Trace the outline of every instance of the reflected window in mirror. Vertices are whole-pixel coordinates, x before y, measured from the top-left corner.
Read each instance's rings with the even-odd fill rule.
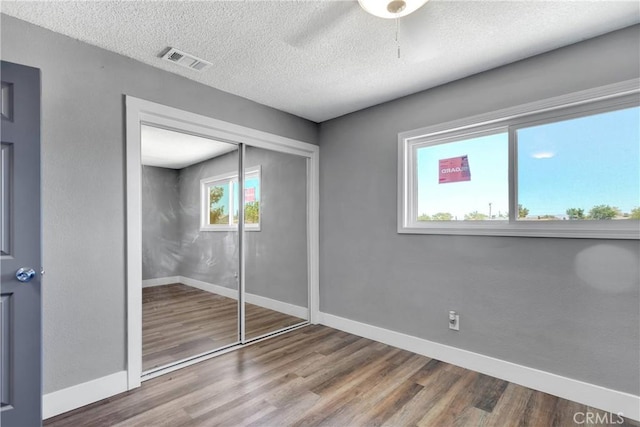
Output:
[[[201,180],[201,231],[225,231],[237,229],[239,214],[239,194],[238,175],[233,173],[206,178]],[[261,172],[260,165],[245,169],[244,195],[245,227],[248,231],[259,231],[261,215],[260,203],[261,185]]]

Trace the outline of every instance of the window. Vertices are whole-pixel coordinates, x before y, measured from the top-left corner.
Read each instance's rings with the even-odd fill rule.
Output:
[[[239,212],[238,178],[237,174],[228,174],[201,180],[201,231],[222,231],[235,230],[238,224]],[[256,167],[247,168],[245,172],[244,191],[245,228],[249,231],[260,231],[260,215],[261,171],[259,166]]]
[[[640,143],[639,126],[640,108],[635,107],[517,129],[518,203],[524,211],[517,220],[603,220],[640,218],[639,200],[640,190]]]
[[[499,220],[508,220],[509,203],[508,198],[508,134],[501,130],[494,133],[446,142],[439,141],[430,143],[416,144],[415,150],[416,166],[417,221],[454,221],[494,219]]]
[[[640,109],[637,96],[625,95],[608,99],[547,108],[521,108],[516,116],[506,111],[494,113],[490,120],[471,120],[415,131],[399,134],[399,233],[514,235],[543,237],[640,238]]]

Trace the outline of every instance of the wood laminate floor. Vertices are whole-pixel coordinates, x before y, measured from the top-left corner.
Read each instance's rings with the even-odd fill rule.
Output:
[[[148,381],[138,389],[115,396],[48,420],[46,426],[322,426],[507,426],[560,427],[577,425],[572,418],[576,412],[606,414],[585,406],[409,352],[322,326],[308,326]],[[624,425],[638,427],[638,423],[625,420]]]
[[[172,284],[143,288],[143,297],[142,366],[145,371],[238,342],[238,305],[236,300],[180,284]],[[246,304],[246,315],[245,328],[248,339],[303,322],[302,319],[250,304]]]

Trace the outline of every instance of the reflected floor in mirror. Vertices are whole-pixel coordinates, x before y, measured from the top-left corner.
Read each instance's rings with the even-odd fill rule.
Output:
[[[238,327],[238,309],[236,300],[181,284],[175,284],[156,286],[143,288],[143,329],[142,368],[146,371],[203,353],[211,351],[238,341],[237,331]],[[303,319],[251,304],[246,304],[247,335],[252,337],[261,335],[303,322]]]

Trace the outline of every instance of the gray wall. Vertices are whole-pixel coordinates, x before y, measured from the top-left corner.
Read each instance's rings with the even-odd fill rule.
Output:
[[[262,170],[261,214],[264,221],[260,232],[248,232],[246,242],[246,289],[248,293],[256,294],[303,307],[308,307],[307,223],[307,159],[302,157],[255,148],[247,148],[246,161],[249,166],[260,163]]]
[[[178,184],[179,171],[172,169],[148,166],[142,166],[142,195],[141,199],[142,211],[142,280],[176,276],[180,275],[181,248],[180,219],[180,210]]]
[[[182,208],[181,217],[181,251],[182,259],[180,269],[182,276],[230,288],[237,289],[237,280],[235,275],[238,271],[239,254],[238,247],[238,233],[234,231],[200,231],[200,180],[227,173],[238,172],[238,150],[210,160],[190,166],[180,171],[179,186],[180,204]]]
[[[476,237],[396,235],[396,137],[398,132],[639,76],[638,26],[324,123],[321,129],[321,307],[324,311],[625,391],[638,394],[638,242]],[[188,80],[15,19],[1,15],[2,59],[42,69],[43,255],[47,275],[43,283],[45,394],[125,369],[126,336],[125,269],[124,93],[208,116],[316,144],[318,126],[309,122]],[[462,332],[456,334],[446,331],[446,312],[450,307],[461,311]],[[357,215],[365,206],[367,215]]]
[[[640,72],[640,27],[636,26],[323,123],[320,132],[321,232],[320,287],[321,311],[397,331],[636,395],[640,394],[639,350],[640,344],[638,242],[570,239],[418,235],[400,235],[396,233],[397,133],[580,90],[635,78]],[[447,330],[447,310],[459,310],[462,330],[458,333]]]
[[[143,213],[143,280],[179,275],[237,290],[237,277],[239,256],[237,231],[200,231],[200,179],[236,172],[239,152],[235,151],[176,171],[167,169],[143,166]],[[245,162],[246,167],[261,166],[261,231],[248,231],[246,235],[246,292],[304,307],[308,306],[306,203],[306,158],[247,146]]]
[[[44,392],[48,393],[114,373],[125,369],[126,347],[125,255],[125,181],[124,94],[130,95],[237,124],[312,143],[317,143],[317,125],[313,123],[154,68],[7,16],[1,15],[1,59],[42,69],[42,149],[43,257],[47,275],[43,282],[44,364]]]

